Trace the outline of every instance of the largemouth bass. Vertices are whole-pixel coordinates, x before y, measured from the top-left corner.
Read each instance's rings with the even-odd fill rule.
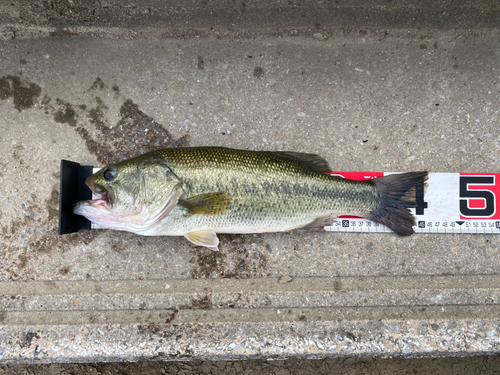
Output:
[[[427,172],[414,172],[391,175],[367,181],[355,181],[333,176],[326,173],[331,170],[326,160],[317,155],[291,152],[251,151],[214,147],[201,147],[158,150],[105,167],[88,178],[86,184],[98,198],[76,203],[74,213],[84,216],[102,228],[127,231],[148,236],[184,236],[194,244],[217,250],[219,241],[216,233],[262,233],[290,231],[296,229],[322,230],[333,223],[339,215],[354,215],[364,217],[387,226],[399,235],[406,236],[414,233],[415,219],[408,208],[415,207],[415,185],[427,180]]]

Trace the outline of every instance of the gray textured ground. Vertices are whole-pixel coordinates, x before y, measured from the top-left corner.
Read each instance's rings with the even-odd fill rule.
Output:
[[[425,169],[435,172],[497,172],[500,141],[498,128],[500,81],[499,5],[495,2],[457,4],[445,2],[383,4],[369,1],[338,5],[311,3],[269,6],[264,3],[207,5],[141,2],[127,8],[120,2],[56,2],[38,5],[21,1],[0,5],[0,148],[2,152],[0,183],[4,192],[0,197],[0,359],[5,362],[121,361],[147,359],[210,359],[364,357],[499,354],[499,236],[423,235],[397,239],[394,235],[311,233],[222,236],[219,254],[190,245],[184,238],[144,238],[126,233],[95,231],[62,236],[56,235],[60,158],[99,166],[160,147],[216,145],[259,150],[291,150],[321,154],[338,170],[404,171]],[[225,366],[249,366],[255,373],[278,362],[255,362],[172,364],[172,373],[217,371]],[[330,359],[311,363],[347,371],[357,366],[382,372],[381,366],[417,366],[418,361],[361,361],[348,368],[344,360]],[[465,372],[469,363],[494,372],[496,357],[478,357],[467,360],[451,358],[426,364]],[[57,365],[46,371],[93,371],[93,367]],[[276,373],[293,372],[302,362],[295,359],[280,366]],[[94,370],[105,373],[123,365],[100,365]],[[289,284],[277,282],[283,274],[291,277]],[[162,366],[154,363],[130,366]]]
[[[27,374],[48,375],[96,375],[100,374],[111,375],[134,374],[142,373],[153,374],[184,375],[195,374],[218,375],[237,375],[241,374],[252,375],[264,374],[275,375],[283,375],[356,374],[374,374],[387,375],[391,374],[456,375],[482,374],[487,375],[500,373],[500,357],[490,357],[479,356],[470,358],[406,359],[399,358],[391,359],[366,359],[344,358],[317,360],[303,360],[297,359],[284,361],[280,360],[272,361],[263,360],[203,362],[157,362],[121,363],[67,364],[37,365],[0,365],[0,375],[23,375]]]

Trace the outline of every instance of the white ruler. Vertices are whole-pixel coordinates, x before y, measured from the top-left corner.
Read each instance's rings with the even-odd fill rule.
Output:
[[[424,187],[420,186],[420,199],[417,199],[418,207],[410,211],[415,215],[417,224],[414,228],[416,233],[439,233],[500,234],[500,174],[490,173],[430,173],[427,182],[428,186],[424,196]],[[381,224],[366,219],[349,216],[341,216],[332,226],[324,228],[326,231],[339,232],[392,232],[390,229]],[[380,177],[395,173],[393,172],[332,172],[333,175],[356,180],[365,180]],[[92,229],[101,229],[98,225],[92,223]],[[100,169],[94,168],[94,173]],[[416,191],[419,193],[419,186]]]
[[[420,187],[420,199],[417,199],[418,207],[410,210],[415,215],[417,224],[414,228],[416,233],[437,233],[500,234],[500,174],[490,173],[430,173],[427,182],[428,186],[424,197],[423,192],[423,186]],[[342,216],[331,226],[324,229],[328,231],[341,232],[390,232],[392,231],[383,225],[365,219],[348,216]],[[360,180],[370,179],[392,174],[388,172],[332,172],[332,174],[351,179]]]

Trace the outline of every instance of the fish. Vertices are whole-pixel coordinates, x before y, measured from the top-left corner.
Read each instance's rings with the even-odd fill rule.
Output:
[[[286,151],[262,151],[242,150],[219,147],[188,147],[157,150],[104,167],[88,178],[85,183],[92,191],[95,199],[77,202],[73,210],[75,214],[82,215],[102,228],[130,232],[146,236],[183,236],[192,243],[216,251],[219,244],[217,234],[224,233],[238,234],[284,232],[295,230],[309,230],[320,231],[329,226],[341,215],[351,215],[363,217],[386,226],[400,236],[407,236],[414,233],[415,218],[409,209],[416,207],[416,186],[428,179],[428,172],[411,172],[395,174],[364,181],[355,181],[328,174],[331,168],[325,159],[315,154]]]

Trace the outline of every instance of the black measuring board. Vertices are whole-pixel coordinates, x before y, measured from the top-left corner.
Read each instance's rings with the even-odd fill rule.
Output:
[[[92,192],[85,184],[85,180],[93,174],[93,166],[83,166],[75,162],[65,160],[61,160],[60,170],[59,219],[59,226],[58,233],[61,235],[76,232],[80,230],[91,230],[91,222],[83,216],[73,214],[73,207],[79,201],[92,199]]]

